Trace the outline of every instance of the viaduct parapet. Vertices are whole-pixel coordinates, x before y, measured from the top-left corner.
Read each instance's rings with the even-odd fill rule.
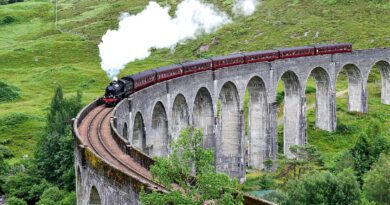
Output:
[[[276,89],[279,81],[283,81],[285,94],[283,115],[284,131],[284,153],[290,158],[289,146],[306,144],[306,105],[305,90],[309,76],[313,76],[316,83],[316,127],[328,131],[336,131],[336,82],[338,75],[343,68],[346,72],[348,79],[348,110],[366,113],[368,109],[367,96],[367,81],[369,73],[375,66],[379,69],[382,79],[381,99],[383,104],[390,105],[390,48],[379,48],[378,49],[360,50],[349,53],[296,58],[228,67],[220,70],[202,72],[174,79],[151,86],[133,94],[112,109],[97,105],[96,101],[85,108],[76,119],[73,127],[76,138],[75,154],[78,204],[139,204],[139,191],[142,186],[151,190],[168,191],[154,182],[148,171],[153,161],[150,156],[166,156],[169,152],[168,145],[171,139],[177,138],[181,129],[190,126],[202,128],[204,133],[204,147],[215,149],[215,169],[244,181],[246,164],[261,170],[266,159],[275,159],[278,151],[277,137],[278,113],[276,98]],[[273,204],[246,196],[244,204]],[[244,103],[245,93],[249,94],[248,111],[248,120],[244,114]],[[245,137],[245,119],[248,123],[248,133]]]

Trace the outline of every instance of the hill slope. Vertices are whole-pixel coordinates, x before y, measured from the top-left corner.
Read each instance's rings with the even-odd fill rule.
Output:
[[[20,97],[10,101],[0,103],[0,121],[10,121],[13,123],[0,123],[0,141],[13,149],[17,160],[26,154],[30,154],[35,140],[33,136],[40,132],[44,124],[44,117],[55,85],[62,85],[66,93],[73,94],[79,89],[83,90],[85,103],[101,95],[105,85],[109,82],[104,73],[99,67],[99,59],[97,46],[101,37],[109,28],[113,29],[117,27],[117,20],[121,12],[127,11],[133,14],[142,10],[147,4],[147,0],[120,1],[116,0],[107,2],[95,0],[61,0],[58,6],[58,28],[55,27],[55,6],[48,1],[32,1],[0,6],[0,81],[19,90]],[[390,47],[390,3],[375,4],[364,0],[353,0],[348,3],[339,3],[335,0],[267,0],[262,3],[254,15],[247,17],[235,17],[233,23],[227,25],[215,33],[178,45],[174,52],[167,49],[154,50],[149,58],[128,64],[122,75],[133,73],[163,65],[185,60],[240,51],[249,51],[319,43],[342,42],[353,42],[355,49],[378,47]],[[313,143],[318,143],[325,154],[332,156],[343,147],[328,146],[325,139],[313,139]],[[220,9],[230,13],[232,5],[232,0],[208,0]],[[195,52],[201,45],[209,45],[209,50],[201,53]],[[374,108],[383,109],[375,96]],[[159,0],[158,3],[164,5],[167,1]],[[349,144],[349,138],[343,138],[347,140],[343,144]],[[387,119],[382,126],[389,125]],[[345,106],[345,99],[339,102]],[[309,128],[309,142],[311,132]]]

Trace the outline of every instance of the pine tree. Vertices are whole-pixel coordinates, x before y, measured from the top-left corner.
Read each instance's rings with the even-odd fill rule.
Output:
[[[75,117],[78,111],[82,108],[81,99],[81,93],[78,91],[77,96],[67,99],[64,98],[62,89],[59,85],[56,89],[50,105],[50,110],[47,116],[47,124],[45,132],[42,136],[40,136],[37,143],[37,147],[35,155],[36,163],[42,177],[62,188],[70,190],[74,189],[73,151],[72,141],[73,142],[70,128],[72,117]]]

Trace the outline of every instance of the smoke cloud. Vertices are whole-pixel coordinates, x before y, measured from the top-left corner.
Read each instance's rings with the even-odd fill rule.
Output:
[[[260,0],[235,0],[233,8],[233,11],[235,15],[241,15],[248,16],[253,14],[256,10],[257,5],[260,3]]]
[[[102,42],[99,44],[99,48],[102,68],[104,69],[110,79],[115,79],[120,70],[124,68],[126,64],[135,60],[140,60],[150,56],[150,48],[172,48],[179,43],[189,39],[194,39],[200,34],[213,32],[225,24],[232,22],[227,14],[219,11],[210,4],[201,3],[199,0],[185,0],[179,4],[173,18],[169,14],[169,7],[162,7],[155,2],[149,2],[148,6],[140,13],[132,16],[125,12],[120,18],[119,26],[118,30],[108,30],[102,38]]]

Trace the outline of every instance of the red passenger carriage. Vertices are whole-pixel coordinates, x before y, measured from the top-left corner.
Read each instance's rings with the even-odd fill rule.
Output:
[[[184,75],[187,75],[212,69],[212,60],[208,59],[200,59],[202,60],[198,60],[190,62],[182,63],[183,67],[183,71]]]
[[[330,54],[339,53],[352,52],[352,44],[350,43],[339,43],[341,44],[323,45],[317,45],[315,46],[316,52],[317,55]]]
[[[135,92],[143,89],[156,83],[162,82],[182,76],[204,71],[221,69],[225,67],[249,63],[262,62],[267,62],[279,59],[292,58],[317,55],[331,54],[348,52],[352,52],[352,44],[348,43],[342,43],[338,44],[309,46],[292,48],[287,48],[278,50],[258,51],[219,57],[214,57],[210,59],[203,59],[185,63],[161,67],[153,70],[146,71],[133,75],[126,76],[117,81],[112,81],[109,86],[106,87],[106,91],[104,96],[102,99],[104,103],[108,106],[114,105],[124,98]]]
[[[174,78],[178,77],[183,75],[183,66],[180,64],[174,64],[176,65],[171,65],[162,67],[155,69],[155,70],[157,74],[157,82],[161,82]]]
[[[245,63],[245,56],[242,54],[233,54],[228,56],[212,57],[212,59],[211,57],[213,70],[216,70],[221,68],[226,67],[243,64]]]
[[[305,47],[300,47],[290,48],[280,49],[279,51],[280,55],[280,59],[291,58],[301,57],[306,56],[310,56],[315,55],[315,48],[311,46],[303,46]]]
[[[279,59],[279,51],[277,50],[269,50],[265,51],[259,51],[244,53],[245,57],[245,63],[251,63],[268,61],[272,61],[278,59]]]

